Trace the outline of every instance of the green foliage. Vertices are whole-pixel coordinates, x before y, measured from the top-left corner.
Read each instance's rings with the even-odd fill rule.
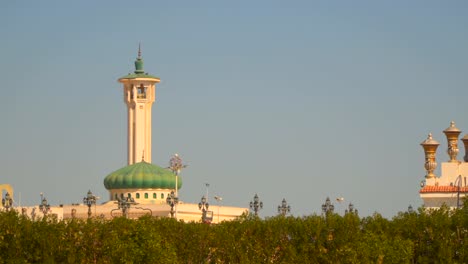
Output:
[[[410,213],[400,213],[390,220],[378,214],[363,218],[353,214],[339,215],[330,213],[325,216],[313,215],[302,217],[274,217],[263,219],[246,215],[234,221],[213,225],[198,223],[186,223],[168,218],[153,218],[146,216],[136,220],[118,218],[108,221],[99,219],[58,221],[52,218],[46,218],[33,221],[14,212],[0,212],[0,263],[468,263],[468,207],[457,210],[450,210],[445,207],[438,210],[420,210]]]

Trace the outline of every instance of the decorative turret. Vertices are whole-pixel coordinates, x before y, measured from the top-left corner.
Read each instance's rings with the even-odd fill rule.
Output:
[[[464,144],[465,152],[464,161],[467,162],[468,162],[468,134],[467,134],[460,140],[462,140]]]
[[[436,157],[436,151],[439,145],[439,142],[438,142],[432,138],[432,134],[430,132],[429,134],[426,140],[425,140],[420,144],[423,148],[425,153],[425,168],[427,172],[426,176],[424,176],[428,179],[436,177],[437,176],[433,173],[437,166]]]
[[[457,158],[458,152],[459,154],[458,143],[458,137],[461,132],[455,125],[455,121],[451,121],[450,127],[449,127],[443,131],[447,138],[448,148],[447,147],[447,152],[450,158],[449,162],[458,162]]]

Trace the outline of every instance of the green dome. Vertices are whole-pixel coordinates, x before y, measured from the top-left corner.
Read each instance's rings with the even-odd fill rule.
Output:
[[[109,190],[114,189],[146,189],[150,188],[155,189],[174,189],[176,182],[175,174],[171,171],[143,161],[142,162],[133,164],[122,168],[108,175],[104,180],[104,187]],[[179,190],[182,185],[182,181],[179,175],[177,184]]]

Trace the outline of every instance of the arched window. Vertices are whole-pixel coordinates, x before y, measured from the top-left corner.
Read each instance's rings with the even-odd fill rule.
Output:
[[[140,199],[140,194],[138,193],[136,193],[136,199]]]
[[[118,196],[118,194],[116,193],[114,193],[114,200],[117,200]]]
[[[155,193],[153,193],[153,199],[157,199],[157,194]]]
[[[145,193],[144,196],[145,199],[148,199],[148,193]]]
[[[161,199],[164,199],[164,193],[161,193]]]

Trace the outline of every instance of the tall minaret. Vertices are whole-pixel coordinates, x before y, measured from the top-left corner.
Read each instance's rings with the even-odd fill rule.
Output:
[[[129,74],[118,79],[119,82],[123,84],[124,88],[124,102],[126,103],[128,112],[128,165],[143,161],[151,163],[151,111],[152,105],[155,100],[155,93],[156,83],[160,82],[159,78],[144,72],[143,67],[143,61],[141,57],[141,49],[139,46],[138,56],[135,62],[135,70],[133,74],[129,73]]]

